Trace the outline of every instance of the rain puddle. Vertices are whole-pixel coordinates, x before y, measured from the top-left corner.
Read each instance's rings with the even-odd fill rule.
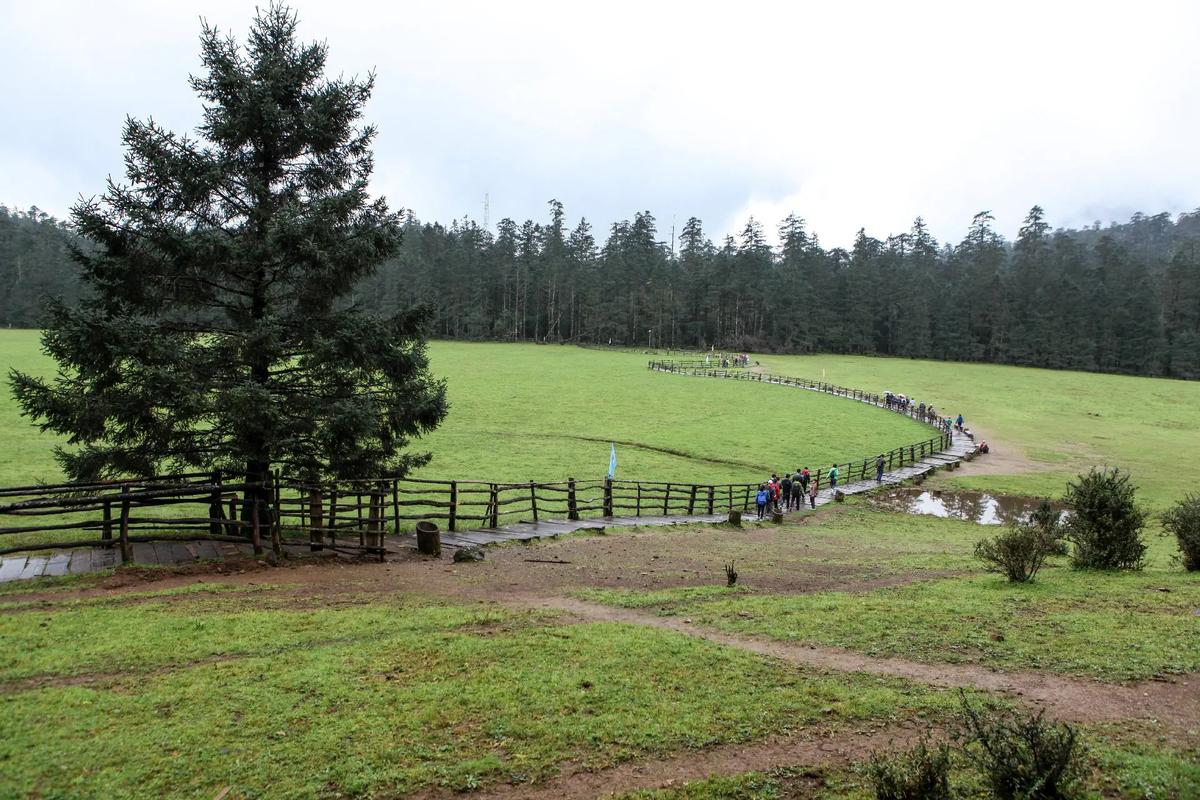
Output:
[[[915,488],[902,488],[875,495],[873,499],[875,504],[887,510],[965,520],[987,525],[999,525],[1024,521],[1040,504],[1042,499],[987,494],[983,492],[926,490]],[[1058,504],[1053,504],[1056,509],[1061,508]]]

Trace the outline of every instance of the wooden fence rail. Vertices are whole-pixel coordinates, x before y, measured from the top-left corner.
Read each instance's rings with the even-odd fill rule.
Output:
[[[286,545],[384,558],[384,535],[403,533],[419,520],[436,520],[451,532],[474,527],[496,527],[509,521],[561,518],[715,515],[752,508],[759,482],[717,484],[616,480],[508,481],[438,480],[418,478],[371,478],[313,482],[266,474],[256,481],[234,480],[219,472],[156,476],[99,482],[0,488],[0,553],[97,546],[119,548],[125,561],[131,561],[133,542],[209,540],[249,543],[257,555],[269,548],[281,556]],[[714,368],[701,360],[655,361],[649,363],[652,370],[791,386],[846,397],[886,408],[885,399],[876,394],[795,377],[763,374],[739,368]],[[894,405],[889,409],[934,425],[937,433],[928,439],[896,447],[882,453],[888,471],[907,466],[951,446],[951,435],[942,425],[914,409]],[[837,464],[842,482],[874,478],[877,454]],[[828,483],[828,469],[819,469],[811,476],[819,488]]]

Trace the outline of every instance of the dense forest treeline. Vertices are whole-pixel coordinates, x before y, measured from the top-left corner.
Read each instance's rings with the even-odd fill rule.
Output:
[[[976,214],[964,239],[956,245],[938,244],[918,217],[910,231],[880,240],[860,231],[851,249],[823,248],[801,218],[790,216],[778,226],[778,246],[772,247],[761,224],[751,219],[739,234],[713,243],[697,218],[690,218],[669,244],[649,211],[611,226],[602,241],[585,219],[569,227],[562,204],[552,200],[545,222],[501,220],[494,233],[467,219],[448,226],[408,217],[401,252],[358,287],[355,301],[369,310],[386,312],[420,302],[435,307],[435,338],[522,340],[794,352],[829,352],[975,361],[1200,379],[1200,213],[1135,215],[1128,223],[1051,231],[1039,206],[1032,209],[1011,243],[995,231],[990,213]],[[16,212],[0,206],[0,324],[23,328],[39,325],[39,297],[49,294],[72,298],[79,293],[75,267],[66,254],[71,228],[38,211]]]

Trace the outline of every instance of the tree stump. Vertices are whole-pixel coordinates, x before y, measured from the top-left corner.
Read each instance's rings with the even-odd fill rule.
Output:
[[[835,502],[840,503],[844,502],[845,498],[845,493],[841,490],[835,490],[834,497]]]
[[[776,524],[782,524],[784,519],[784,514],[780,511],[775,511],[772,515],[772,521]]]
[[[737,527],[741,527],[742,512],[739,510],[730,510],[728,514],[728,521],[730,525]]]
[[[427,555],[436,556],[440,556],[441,550],[440,534],[437,526],[433,523],[425,521],[417,522],[416,530],[417,538],[417,546],[418,552]]]

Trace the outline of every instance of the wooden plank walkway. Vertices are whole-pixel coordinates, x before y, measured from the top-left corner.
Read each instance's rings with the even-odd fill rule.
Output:
[[[96,547],[11,555],[0,558],[0,583],[44,577],[56,577],[94,573],[120,566],[123,562],[119,549],[115,545],[111,548]],[[209,541],[169,542],[134,542],[134,558],[132,563],[146,565],[163,565],[203,561],[220,561],[232,558],[254,558],[253,549],[250,543],[213,542]],[[292,555],[308,557],[310,553],[307,543],[299,544],[285,544],[285,551]]]
[[[637,527],[688,524],[713,524],[727,521],[727,514],[699,515],[590,518],[576,521],[564,520],[513,523],[493,528],[483,528],[451,533],[442,531],[441,543],[452,548],[498,544],[511,541],[531,542],[540,539],[553,538],[566,533],[594,531],[599,532],[611,527]],[[955,433],[951,447],[944,451],[929,456],[910,465],[884,473],[882,483],[872,479],[852,482],[837,487],[846,495],[855,495],[890,487],[960,462],[975,449],[974,442],[964,435]],[[387,546],[390,552],[398,552],[415,547],[415,537],[411,535],[388,536]],[[816,506],[822,506],[834,501],[834,490],[824,489],[817,494]]]
[[[441,534],[442,543],[448,547],[484,546],[513,541],[530,542],[576,532],[599,531],[616,527],[646,527],[688,524],[713,524],[726,521],[727,514],[591,518],[580,520],[543,520],[536,522],[519,522],[496,527]],[[119,549],[94,547],[7,556],[0,559],[0,583],[46,576],[51,577],[99,572],[122,564]],[[174,542],[134,543],[134,562],[142,564],[173,564],[204,560],[218,561],[230,558],[254,558],[250,543],[194,541]],[[965,436],[956,434],[951,447],[908,466],[885,473],[883,483],[867,480],[848,483],[837,488],[849,496],[892,486],[958,462],[974,449],[974,443]],[[415,548],[415,536],[410,534],[385,537],[388,552],[400,553]],[[312,557],[306,542],[284,545],[289,554],[298,557]],[[818,507],[833,502],[833,491],[824,488],[817,497]]]

